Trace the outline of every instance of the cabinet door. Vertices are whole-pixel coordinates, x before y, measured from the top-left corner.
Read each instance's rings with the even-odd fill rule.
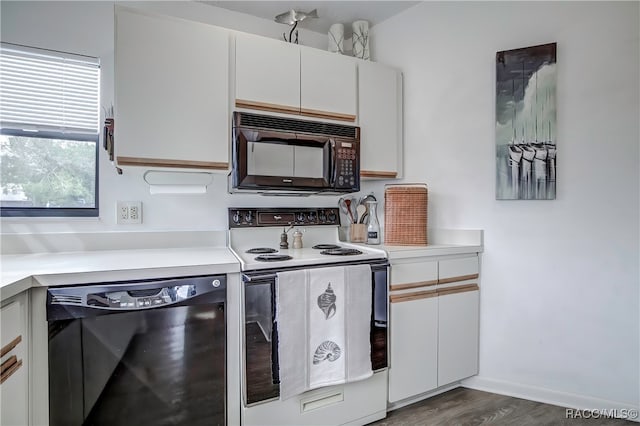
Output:
[[[389,402],[394,402],[426,392],[437,387],[438,325],[438,298],[432,296],[415,299],[400,299],[390,304],[390,320],[391,324],[390,341]]]
[[[356,74],[356,64],[353,58],[317,49],[302,47],[300,60],[301,80],[301,114],[309,116],[354,122],[356,117],[356,99],[357,95]]]
[[[359,109],[358,116],[361,129],[361,176],[376,178],[396,178],[401,177],[402,156],[402,76],[397,70],[377,63],[362,61],[358,65],[358,101]]]
[[[279,40],[245,34],[237,34],[235,45],[235,90],[237,107],[260,109],[288,113],[300,113],[300,49],[298,45],[283,42]]]
[[[167,17],[148,16],[138,12],[116,7],[115,71],[115,146],[118,165],[173,167],[227,170],[228,166],[230,135],[230,123],[228,93],[229,36],[226,31],[209,25]]]
[[[438,339],[438,387],[478,374],[478,366],[479,290],[473,290],[447,294],[443,291],[438,298],[438,322],[439,326]]]
[[[4,303],[0,311],[1,334],[0,339],[2,354],[0,361],[3,365],[0,387],[0,425],[28,425],[28,375],[27,371],[28,353],[26,349],[28,344],[26,312],[26,294],[24,293]]]

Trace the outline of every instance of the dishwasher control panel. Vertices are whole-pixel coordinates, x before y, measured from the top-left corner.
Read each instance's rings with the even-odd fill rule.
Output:
[[[49,320],[53,317],[57,318],[78,315],[82,317],[101,314],[98,311],[131,310],[138,310],[168,307],[172,305],[178,305],[197,303],[203,297],[214,294],[220,294],[212,299],[226,299],[226,276],[222,275],[210,276],[184,277],[159,280],[143,280],[109,283],[80,285],[68,287],[52,287],[47,290],[47,315]],[[94,315],[88,312],[94,310]]]

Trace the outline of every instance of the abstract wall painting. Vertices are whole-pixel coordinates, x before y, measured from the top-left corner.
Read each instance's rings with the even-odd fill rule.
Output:
[[[496,57],[496,200],[551,200],[556,198],[556,160],[557,156],[556,141],[557,134],[556,111],[556,43],[497,52]]]

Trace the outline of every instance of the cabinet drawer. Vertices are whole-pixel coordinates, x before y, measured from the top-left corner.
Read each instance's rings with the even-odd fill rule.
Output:
[[[441,260],[439,263],[438,284],[442,284],[478,279],[479,267],[477,254],[472,256],[462,257],[458,258]]]
[[[438,272],[438,263],[433,261],[408,263],[397,264],[393,264],[391,268],[391,291],[423,287],[437,284]]]

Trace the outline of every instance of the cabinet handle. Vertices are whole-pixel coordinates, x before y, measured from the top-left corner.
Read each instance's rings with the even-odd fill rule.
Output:
[[[438,282],[439,284],[443,284],[461,281],[464,281],[479,278],[479,274],[471,274],[469,275],[457,276],[455,277],[439,279]]]
[[[397,176],[397,172],[382,171],[360,170],[360,176],[362,177],[383,178],[396,178]]]
[[[340,121],[355,122],[356,116],[351,114],[337,113],[318,110],[304,108],[300,108],[300,115],[318,118],[338,120]]]
[[[14,355],[2,364],[0,376],[0,384],[4,383],[6,380],[22,366],[22,360],[18,361],[16,356]]]
[[[437,280],[428,280],[430,281],[425,281],[410,283],[394,285],[390,285],[390,291],[403,290],[415,288],[431,286],[438,284]]]
[[[164,167],[169,168],[185,168],[189,169],[194,168],[199,169],[222,170],[228,169],[229,164],[225,162],[192,161],[188,160],[180,160],[162,159],[148,158],[132,157],[118,156],[117,161],[119,165],[128,166]]]
[[[474,291],[479,290],[479,286],[476,284],[467,284],[469,285],[464,285],[442,289],[437,291],[438,295],[441,296],[458,293]]]
[[[300,107],[294,107],[290,106],[261,102],[250,101],[248,100],[236,99],[235,103],[236,107],[241,108],[254,109],[273,112],[282,113],[286,113],[300,115]]]
[[[397,295],[390,295],[390,303],[395,303],[411,301],[416,300],[433,297],[437,297],[439,293],[435,290],[429,290],[423,291],[418,292],[408,293]]]
[[[3,357],[18,345],[22,340],[22,336],[20,335],[14,339],[6,345],[0,350],[0,358]]]

